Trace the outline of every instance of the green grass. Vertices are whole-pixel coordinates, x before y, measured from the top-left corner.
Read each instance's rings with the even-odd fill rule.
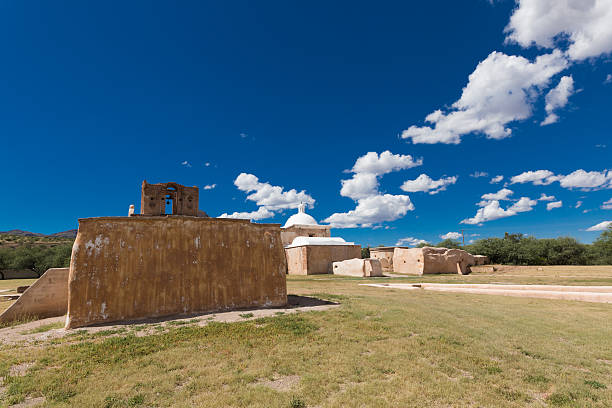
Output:
[[[64,322],[54,322],[56,323],[52,323],[44,325],[39,326],[33,329],[22,332],[22,334],[33,334],[46,332],[55,329],[59,329],[64,327]]]
[[[323,298],[341,303],[339,308],[318,312],[283,314],[231,323],[209,322],[206,326],[166,324],[165,330],[139,337],[134,329],[89,336],[69,336],[64,343],[15,347],[0,345],[0,376],[5,377],[6,391],[0,406],[22,401],[27,397],[45,396],[48,406],[128,407],[137,406],[262,407],[418,407],[461,406],[512,407],[535,406],[568,407],[612,407],[612,305],[581,302],[418,291],[405,291],[359,286],[360,280],[312,277],[288,277],[289,293],[303,295],[318,294]],[[292,389],[279,391],[258,385],[258,381],[297,375],[301,379]],[[26,362],[34,363],[24,377],[8,377],[9,367]],[[525,283],[530,277],[509,278],[479,276],[483,280]],[[551,275],[550,281],[570,282],[574,279]],[[430,277],[437,281],[454,280],[454,276]],[[421,281],[413,278],[399,278],[395,281]]]

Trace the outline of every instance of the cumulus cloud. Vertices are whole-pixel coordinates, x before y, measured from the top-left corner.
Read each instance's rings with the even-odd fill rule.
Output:
[[[443,235],[440,235],[440,238],[445,239],[458,239],[462,237],[462,234],[457,232],[449,232]]]
[[[584,201],[577,201],[575,205],[575,208],[580,208],[582,206],[583,202]]]
[[[378,176],[392,172],[410,168],[422,165],[423,161],[422,159],[415,159],[410,155],[406,155],[394,154],[389,151],[385,151],[379,154],[375,152],[369,152],[356,160],[355,164],[350,172],[357,173],[369,173]]]
[[[488,173],[487,172],[483,172],[475,171],[474,173],[470,174],[470,177],[477,178],[483,177],[487,177],[488,175]]]
[[[259,207],[256,211],[250,212],[236,212],[229,214],[225,213],[219,216],[219,218],[247,219],[255,221],[258,220],[273,217],[274,213],[264,207]]]
[[[612,74],[607,74],[605,81],[604,79],[604,84],[608,84],[612,83]]]
[[[558,122],[558,115],[554,113],[554,111],[565,106],[568,102],[569,96],[573,94],[574,90],[574,82],[572,76],[563,76],[560,80],[559,84],[556,87],[549,91],[545,98],[546,103],[545,108],[547,115],[545,119],[541,123],[542,126]]]
[[[297,190],[293,189],[286,191],[280,186],[274,186],[268,183],[262,183],[254,174],[242,173],[235,179],[234,183],[238,189],[247,193],[252,193],[247,196],[247,200],[254,201],[258,206],[265,207],[269,210],[274,211],[292,208],[297,208],[301,202],[312,208],[314,206],[315,200],[303,190],[298,192]]]
[[[607,188],[612,188],[612,171],[606,170],[600,172],[596,171],[587,171],[580,169],[565,176],[562,176],[559,181],[562,187],[570,189],[576,188],[585,191]]]
[[[408,195],[397,195],[386,194],[382,195],[376,195],[360,199],[357,202],[356,208],[345,213],[334,213],[323,221],[334,227],[342,228],[370,227],[382,222],[391,221],[404,217],[408,211],[414,210],[414,207]]]
[[[600,223],[592,226],[586,229],[586,231],[604,231],[608,229],[612,224],[612,221],[604,221]]]
[[[273,217],[275,212],[280,211],[284,209],[297,208],[301,202],[312,208],[314,206],[315,200],[303,190],[298,192],[297,190],[293,189],[286,191],[280,186],[274,186],[268,183],[262,183],[255,175],[247,173],[240,173],[234,181],[235,186],[240,190],[250,194],[246,197],[249,201],[254,201],[259,207],[256,211],[250,212],[235,212],[231,214],[224,213],[218,218],[236,218],[256,220]]]
[[[463,219],[460,223],[473,225],[476,224],[481,224],[485,222],[517,215],[518,213],[531,211],[536,204],[537,206],[537,200],[533,200],[527,197],[522,197],[506,209],[502,208],[499,201],[502,200],[510,200],[509,196],[514,193],[508,189],[503,189],[495,193],[484,194],[482,197],[483,200],[478,203],[479,208],[474,217]]]
[[[509,196],[513,194],[513,191],[506,188],[504,188],[495,193],[491,193],[485,194],[481,196],[482,199],[487,201],[496,200],[510,200]]]
[[[460,143],[462,135],[473,133],[482,134],[491,139],[501,139],[511,136],[511,129],[506,126],[512,122],[526,119],[531,116],[534,101],[549,84],[552,77],[566,68],[569,64],[561,51],[555,49],[552,53],[539,56],[532,62],[521,56],[512,56],[499,52],[492,52],[485,60],[481,61],[470,76],[459,100],[454,103],[448,111],[436,110],[424,119],[432,126],[412,126],[402,132],[401,138],[411,139],[413,143],[439,143],[456,144]]]
[[[393,154],[389,151],[385,151],[379,154],[375,152],[369,152],[357,159],[352,169],[348,171],[354,173],[352,178],[341,181],[342,186],[340,192],[342,196],[350,198],[357,202],[355,209],[342,213],[334,213],[323,221],[337,228],[371,227],[386,221],[392,221],[402,217],[408,212],[415,209],[408,195],[402,195],[380,194],[379,189],[379,177],[385,174],[422,165],[422,159],[415,159],[410,155]]]
[[[554,173],[548,170],[538,170],[536,171],[527,171],[515,176],[510,179],[510,184],[523,183],[532,183],[535,185],[548,185],[554,182],[559,180],[559,177],[554,175]]]
[[[547,203],[546,207],[547,211],[549,211],[556,208],[561,208],[563,204],[562,201],[554,201],[556,202],[551,202]]]
[[[433,180],[432,178],[425,174],[421,174],[414,180],[408,180],[403,183],[400,188],[404,191],[409,192],[429,192],[429,194],[437,194],[437,193],[445,190],[450,185],[455,184],[457,180],[457,176],[443,177],[437,180]]]
[[[601,207],[603,209],[608,210],[612,210],[612,198],[604,202],[603,203]]]
[[[216,188],[217,185],[215,184],[209,184],[211,185],[206,185],[202,188],[205,190],[210,190]]]
[[[579,189],[583,191],[590,191],[608,188],[612,188],[612,170],[594,171],[587,171],[580,169],[566,175],[556,175],[552,172],[548,170],[527,171],[511,178],[511,184],[518,183],[532,183],[535,185],[547,185],[552,183],[558,181],[562,187],[569,189]]]
[[[503,182],[504,176],[502,175],[497,175],[490,180],[490,184],[496,184],[501,182],[502,180]]]
[[[189,168],[193,166],[187,161],[183,161],[182,163],[181,161],[181,165],[182,165]]]
[[[556,199],[555,196],[549,196],[543,193],[542,193],[540,197],[540,198],[536,199],[539,201],[554,201]]]
[[[612,2],[604,0],[517,0],[518,6],[514,11],[505,30],[507,42],[514,42],[523,47],[537,46],[547,48],[560,47],[568,43],[567,53],[572,60],[580,60],[610,53],[612,48]]]
[[[416,246],[420,244],[424,244],[429,243],[425,240],[424,240],[412,237],[405,237],[407,238],[402,238],[397,241],[395,245],[398,246]]]

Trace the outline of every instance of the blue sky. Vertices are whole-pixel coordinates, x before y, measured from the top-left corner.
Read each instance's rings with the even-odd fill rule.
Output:
[[[173,181],[200,187],[200,208],[213,216],[252,212],[259,222],[284,222],[302,200],[310,204],[308,212],[321,222],[332,222],[335,234],[365,245],[392,244],[410,238],[438,242],[441,235],[464,230],[469,239],[520,232],[541,237],[572,236],[589,243],[600,233],[586,229],[612,219],[611,171],[612,31],[605,22],[612,18],[611,0],[598,0],[577,9],[564,0],[486,1],[467,2],[279,2],[49,2],[6,1],[1,4],[0,129],[5,196],[0,207],[0,230],[19,229],[50,233],[77,227],[77,218],[126,214],[129,204],[140,204],[140,183]],[[501,182],[491,183],[493,176],[505,176]]]

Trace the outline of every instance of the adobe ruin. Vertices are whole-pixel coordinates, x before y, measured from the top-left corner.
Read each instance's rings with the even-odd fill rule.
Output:
[[[285,251],[287,260],[288,274],[304,275],[321,274],[329,274],[333,273],[333,263],[339,261],[356,258],[361,258],[361,246],[351,242],[347,242],[341,238],[313,237],[296,237],[291,244],[285,247]]]
[[[394,250],[393,263],[394,272],[417,275],[430,274],[457,273],[463,275],[471,273],[470,266],[475,265],[475,261],[474,256],[463,250],[432,247],[425,247],[421,248],[397,248]]]
[[[287,302],[286,283],[286,261],[278,224],[254,224],[247,220],[223,219],[198,216],[198,189],[174,183],[149,184],[143,181],[140,213],[125,217],[104,217],[79,219],[79,228],[73,248],[68,281],[68,299],[66,329],[107,322],[158,317],[171,315],[231,310],[239,308],[284,306]],[[173,215],[165,215],[166,200],[172,200]]]

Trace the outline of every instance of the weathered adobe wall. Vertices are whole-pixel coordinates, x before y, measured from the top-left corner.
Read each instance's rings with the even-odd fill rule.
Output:
[[[442,248],[425,247],[423,248],[412,248],[408,249],[400,248],[395,248],[393,262],[395,272],[419,275],[428,274],[453,273],[465,274],[470,272],[469,266],[475,265],[475,261],[472,255],[463,250]]]
[[[394,248],[376,249],[378,248],[370,248],[370,257],[374,259],[378,259],[380,261],[383,272],[393,272],[393,264]]]
[[[369,258],[365,259],[356,258],[335,262],[333,264],[333,273],[339,275],[362,277],[382,277],[383,275],[380,261],[377,259]]]
[[[286,261],[280,237],[280,229],[278,224],[253,224],[245,220],[240,220],[175,216],[149,217],[140,216],[91,218],[79,220],[79,230],[73,249],[70,269],[67,329],[97,323],[189,313],[224,310],[248,307],[273,307],[286,305]]]
[[[288,273],[300,275],[325,274],[329,274],[333,273],[333,262],[349,259],[361,257],[361,246],[357,245],[311,245],[307,246],[295,247],[285,249],[288,263]]]
[[[69,268],[53,268],[48,270],[23,293],[18,300],[0,315],[0,322],[4,323],[33,317],[44,318],[66,315],[68,300],[68,282]]]
[[[291,244],[295,238],[299,236],[310,237],[330,237],[330,227],[324,226],[301,226],[295,225],[290,227],[284,228],[281,229],[281,239],[284,246]]]

